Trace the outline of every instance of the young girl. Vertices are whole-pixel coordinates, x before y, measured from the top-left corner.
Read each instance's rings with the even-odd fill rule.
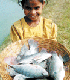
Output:
[[[53,21],[48,19],[41,17],[43,16],[39,16],[42,14],[42,9],[44,8],[45,4],[45,0],[23,0],[21,1],[22,7],[24,10],[25,15],[24,18],[22,18],[16,22],[11,26],[11,39],[13,42],[19,40],[26,39],[24,38],[37,37],[45,38],[49,39],[56,40],[57,34],[57,28],[56,24],[52,22]]]

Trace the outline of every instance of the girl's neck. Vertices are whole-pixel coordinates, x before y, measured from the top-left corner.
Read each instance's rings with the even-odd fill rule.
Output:
[[[40,16],[39,19],[33,21],[29,19],[29,18],[25,16],[24,18],[27,23],[30,27],[35,27],[39,24],[40,20]]]

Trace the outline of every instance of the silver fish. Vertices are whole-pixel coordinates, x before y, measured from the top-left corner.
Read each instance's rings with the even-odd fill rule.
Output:
[[[29,38],[28,43],[31,49],[33,47],[37,48],[38,46],[38,42],[34,41],[36,40],[30,40]]]
[[[24,44],[21,49],[20,52],[17,57],[17,61],[21,60],[22,59],[22,55],[23,57],[25,53],[29,51],[27,46]]]
[[[22,58],[22,56],[26,56],[34,54],[39,52],[38,44],[39,43],[33,40],[30,40],[29,38],[28,42],[29,46],[29,50],[28,48],[25,44],[23,45],[20,52],[17,57],[17,61],[21,60]]]
[[[30,40],[30,38],[28,41],[30,53],[25,53],[25,56],[37,53],[39,52],[38,44],[39,43],[34,40]]]
[[[61,57],[62,56],[57,56],[57,53],[53,52],[55,53],[52,53],[51,61],[50,59],[49,62],[49,70],[48,71],[50,76],[55,78],[53,79],[55,80],[63,80],[63,79],[65,75],[65,71],[63,67],[63,61]]]
[[[15,76],[13,80],[26,80],[26,78],[31,78],[26,76],[25,76],[21,74],[19,74]]]
[[[68,54],[68,53],[64,55],[63,58],[64,63],[66,63],[69,59],[70,61],[70,58]]]
[[[43,77],[41,78],[48,76],[48,73],[45,69],[38,65],[25,64],[23,65],[11,65],[12,68],[18,73],[26,76],[32,78],[40,78]]]
[[[7,72],[9,72],[9,75],[12,77],[19,74],[18,72],[17,74],[16,70],[15,72],[13,68],[9,67],[10,68],[6,68]]]
[[[35,61],[38,63],[42,62],[44,60],[49,58],[50,56],[51,58],[51,54],[46,52],[46,50],[42,49],[40,53],[33,54],[29,56],[23,56],[23,59],[17,63],[24,63],[22,64],[28,63],[26,64],[30,63],[33,63]]]

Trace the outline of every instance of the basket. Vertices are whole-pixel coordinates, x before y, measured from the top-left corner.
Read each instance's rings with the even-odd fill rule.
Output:
[[[39,51],[43,48],[45,48],[48,52],[52,51],[56,51],[56,52],[58,55],[61,54],[61,56],[65,58],[64,56],[66,56],[70,57],[70,53],[63,45],[56,41],[44,38],[43,40],[43,38],[35,37],[33,38],[29,38],[22,40],[17,41],[13,43],[12,43],[9,45],[1,52],[0,57],[0,74],[3,79],[4,80],[11,80],[13,79],[9,76],[11,75],[8,75],[8,73],[5,68],[9,66],[4,62],[4,58],[7,57],[12,56],[16,57],[17,55],[17,53],[18,55],[20,51],[22,46],[23,46],[25,42],[26,46],[28,46],[28,39],[33,39],[38,42],[39,46],[37,47],[39,47]],[[70,59],[68,60],[65,62],[64,61],[64,65],[68,68],[66,68],[64,80],[69,80],[69,76],[70,72],[69,69],[70,63]]]

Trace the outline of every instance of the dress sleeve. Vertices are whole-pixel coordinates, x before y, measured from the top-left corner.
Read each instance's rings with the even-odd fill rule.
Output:
[[[21,39],[21,38],[15,26],[13,25],[12,24],[10,33],[11,39],[13,42],[14,42]]]
[[[43,28],[44,33],[43,34],[45,38],[49,39],[56,40],[57,34],[57,25],[56,24],[52,22],[53,21],[45,18],[43,20],[43,25],[44,23]]]
[[[57,42],[56,36],[57,38],[57,25],[55,23],[51,23],[53,24],[50,26],[52,26],[51,37],[52,40],[56,40]]]
[[[23,18],[19,20],[14,23],[11,27],[10,36],[11,36],[11,40],[14,42],[20,40],[22,40],[24,37],[24,33],[22,25],[22,22],[24,22],[24,18]]]

